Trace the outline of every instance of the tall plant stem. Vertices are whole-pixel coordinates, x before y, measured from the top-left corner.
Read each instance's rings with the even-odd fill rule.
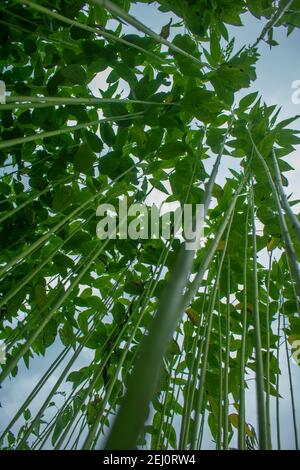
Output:
[[[21,210],[23,209],[37,198],[45,194],[58,185],[63,183],[70,182],[72,178],[72,177],[68,176],[63,178],[58,181],[54,182],[54,184],[53,185],[49,185],[44,189],[36,193],[35,193],[28,198],[22,203],[7,213],[3,215],[0,219],[0,224],[17,213]]]
[[[21,441],[16,449],[22,449],[22,447],[26,442],[27,438],[29,437],[35,426],[41,418],[43,414],[50,402],[52,398],[59,388],[66,376],[77,359],[85,346],[94,333],[94,331],[100,323],[102,318],[102,316],[96,323],[95,327],[90,329],[88,334],[84,338],[81,344],[77,348],[65,367],[42,405],[26,431],[23,436]]]
[[[205,426],[206,412],[207,412],[205,400],[203,404],[201,423],[199,433],[196,446],[197,450],[201,450],[203,439],[204,432]]]
[[[165,246],[161,253],[154,276],[157,274],[156,280],[152,279],[143,297],[143,301],[140,312],[138,310],[138,305],[134,310],[132,316],[139,314],[138,318],[132,322],[132,329],[128,340],[118,364],[116,371],[111,379],[104,397],[100,411],[96,417],[95,421],[88,434],[85,440],[84,445],[85,448],[89,448],[96,445],[97,436],[98,436],[97,432],[99,424],[104,415],[106,406],[110,398],[115,385],[116,380],[120,372],[126,358],[131,345],[142,320],[143,320],[146,307],[149,299],[151,298],[156,287],[162,271],[162,267],[166,261],[168,256],[170,247],[168,248]],[[123,336],[123,332],[121,332],[118,338],[121,340]]]
[[[59,355],[53,362],[34,388],[30,393],[22,405],[16,413],[9,423],[5,428],[0,437],[0,442],[4,438],[7,433],[17,421],[32,401],[40,391],[45,384],[50,378],[52,374],[64,359],[70,350],[70,346],[62,351]]]
[[[286,358],[288,370],[289,385],[292,409],[293,423],[294,432],[295,446],[296,450],[299,450],[298,425],[297,427],[296,408],[295,403],[294,388],[292,374],[289,354],[288,343],[286,332],[285,327],[286,329],[286,319],[283,311],[283,327],[285,344]]]
[[[5,429],[0,437],[0,441],[8,431],[22,414],[23,412],[29,405],[37,395],[56,369],[61,363],[69,352],[71,348],[70,346],[63,350],[52,364],[29,395],[11,421]],[[126,267],[123,272],[118,279],[117,283],[119,283],[122,277],[122,275],[127,269]],[[108,300],[103,305],[107,305],[110,298],[108,296]],[[76,334],[76,339],[78,340],[80,334]],[[111,289],[115,290],[115,286]],[[86,340],[82,343],[85,344]]]
[[[158,304],[157,312],[149,327],[149,333],[144,339],[140,347],[140,354],[135,364],[132,374],[129,379],[128,388],[106,443],[106,448],[114,449],[120,446],[125,449],[134,448],[148,414],[148,407],[154,395],[162,371],[163,361],[170,341],[183,313],[181,303],[183,291],[186,286],[188,277],[191,273],[195,251],[190,249],[184,244],[181,248],[169,281],[163,291]],[[86,439],[83,448],[90,448],[97,433],[97,428],[100,417],[100,413]],[[186,197],[188,197],[194,175],[191,179]],[[141,404],[139,412],[136,408],[137,400]],[[133,331],[135,335],[138,323]],[[123,352],[122,360],[126,357]]]
[[[221,311],[220,292],[220,288],[218,291],[219,296],[218,303],[218,316],[219,350],[219,379],[218,414],[218,430],[216,443],[217,445],[217,450],[222,450],[223,420],[223,383],[224,379],[223,368],[223,348],[222,325],[221,321],[222,317]]]
[[[196,391],[197,391],[198,379],[201,361],[205,344],[205,340],[207,336],[209,325],[208,318],[205,318],[206,323],[203,332],[200,343],[197,343],[197,349],[195,353],[197,352],[196,358],[193,369],[193,379],[191,385],[190,401],[188,410],[191,414],[187,416],[187,420],[184,439],[184,448],[186,448],[188,443],[190,443],[192,438],[192,433],[193,429],[192,428],[193,424],[192,419],[192,413],[195,401]],[[208,312],[210,312],[211,304],[212,304],[213,288],[210,293],[209,301],[208,306]]]
[[[79,444],[79,441],[83,431],[87,423],[87,417],[83,415],[79,418],[77,425],[78,425],[81,419],[82,421],[82,422],[76,438],[70,449],[71,450],[76,450]],[[71,434],[69,439],[67,443],[66,442],[65,450],[67,450],[67,448],[71,439],[73,436],[73,434]],[[74,429],[74,433],[75,431],[77,426]]]
[[[101,124],[103,122],[114,122],[121,121],[138,118],[144,113],[140,112],[138,113],[134,113],[130,115],[111,117],[80,124],[73,126],[69,126],[59,129],[52,131],[41,132],[25,137],[16,138],[4,141],[0,141],[0,149],[9,148],[18,145],[22,145],[28,142],[43,140],[43,139],[55,136],[62,135],[76,131],[82,129]]]
[[[259,446],[261,450],[268,449],[268,444],[266,420],[266,412],[264,392],[264,377],[262,353],[261,330],[260,324],[259,303],[258,278],[257,273],[257,256],[256,235],[255,214],[253,190],[253,186],[250,191],[251,207],[252,234],[253,256],[253,316],[255,332],[255,347],[256,369],[256,379],[257,401],[258,417],[259,439]]]
[[[114,423],[106,444],[106,449],[130,449],[134,448],[143,425],[147,417],[149,404],[154,394],[160,376],[162,365],[162,360],[165,354],[170,340],[180,318],[181,313],[180,304],[182,292],[186,284],[186,281],[192,267],[194,252],[182,250],[168,284],[161,298],[156,315],[150,327],[149,334],[142,343],[139,357],[136,363],[132,374],[129,380],[128,389],[123,401],[119,412]],[[137,402],[140,404],[139,408],[135,407]],[[88,440],[85,445],[87,448]]]
[[[37,437],[30,448],[30,450],[36,450],[38,447],[40,451],[44,446],[50,437],[51,433],[54,429],[58,420],[66,410],[71,403],[72,400],[76,390],[76,388],[73,388],[69,394],[67,398],[61,408],[57,410],[57,411],[50,421],[48,422],[46,426],[43,430]]]
[[[244,254],[243,277],[243,306],[242,329],[241,347],[240,370],[240,382],[239,405],[238,437],[238,446],[239,450],[245,450],[245,391],[245,375],[246,357],[245,359],[246,351],[246,346],[248,325],[247,318],[248,313],[247,308],[248,299],[247,301],[247,273],[248,251],[248,243],[249,221],[249,206],[248,204],[245,226],[245,241]]]
[[[105,411],[105,408],[109,400],[115,384],[117,377],[126,358],[130,346],[138,328],[143,318],[148,299],[152,296],[155,289],[163,267],[159,268],[161,261],[163,266],[169,254],[169,250],[165,247],[161,254],[157,264],[157,278],[155,281],[152,279],[145,293],[145,295],[140,312],[138,312],[138,308],[135,308],[131,316],[134,317],[139,313],[139,317],[135,321],[133,328],[122,355],[118,363],[117,370],[113,377],[112,377],[102,404],[101,410],[96,418],[94,425],[91,428],[85,442],[88,440],[89,447],[92,446],[94,439],[97,434],[97,429]],[[111,349],[108,359],[115,349],[119,345],[122,340],[124,333],[128,326],[129,325],[125,324],[118,336],[115,343]],[[103,367],[104,365],[102,364],[85,395],[84,399],[86,399],[87,395],[96,381],[102,373]],[[55,447],[57,450],[61,446],[67,434],[67,430],[66,430]]]
[[[232,200],[220,226],[213,240],[209,246],[203,259],[198,272],[195,278],[188,288],[184,296],[182,303],[182,312],[189,306],[196,294],[201,284],[204,277],[206,271],[216,252],[219,242],[220,242],[224,232],[229,224],[238,198],[241,192],[248,177],[249,168],[250,162],[244,175]],[[216,173],[212,173],[210,179],[214,181],[215,179]],[[209,192],[207,192],[206,197],[207,199],[209,196]]]
[[[226,324],[225,341],[226,345],[225,356],[224,379],[224,427],[223,446],[224,450],[228,450],[228,446],[229,442],[228,440],[229,436],[228,434],[229,428],[229,380],[230,358],[230,331],[231,333],[230,324],[231,307],[230,300],[230,277],[231,273],[230,268],[230,258],[228,254],[227,259],[227,289],[226,312]]]
[[[27,336],[26,329],[31,330],[35,329],[37,321],[35,315],[38,311],[39,314],[46,312],[51,306],[56,298],[58,298],[60,294],[58,292],[58,295],[54,296],[49,295],[46,300],[42,307],[36,306],[31,309],[25,322],[19,322],[7,339],[7,351],[11,350],[22,337],[23,333]],[[71,282],[73,274],[75,276],[84,264],[84,260],[80,260],[70,272],[64,280],[61,280],[61,288],[65,288],[69,282]],[[60,276],[58,273],[54,278],[50,278],[49,282],[47,283],[45,287],[50,286],[51,282],[55,282],[59,280]],[[77,258],[74,260],[77,261]]]
[[[277,377],[276,384],[276,420],[277,440],[277,450],[281,450],[281,442],[280,419],[280,342],[281,318],[281,314],[282,298],[280,295],[280,300],[278,314],[277,337],[278,335],[277,344],[277,370],[276,379]]]
[[[205,385],[207,369],[210,340],[212,328],[213,320],[213,314],[215,306],[217,293],[218,292],[221,273],[227,249],[228,243],[234,212],[232,212],[229,222],[226,235],[223,252],[221,257],[216,276],[213,288],[212,296],[211,301],[209,306],[207,322],[207,329],[205,337],[205,343],[201,367],[199,383],[199,388],[196,397],[195,406],[196,410],[195,421],[194,426],[192,432],[192,436],[191,449],[195,449],[200,426],[200,418],[202,414],[203,405],[204,399]]]
[[[269,261],[267,283],[267,299],[266,312],[267,344],[266,369],[266,421],[268,437],[268,445],[269,449],[272,449],[271,421],[270,412],[270,297],[269,299],[270,293],[271,269],[272,269],[272,252],[270,252],[269,257]]]
[[[282,17],[294,2],[294,0],[288,0],[285,2],[281,2],[281,5],[263,29],[260,35],[252,46],[253,48],[257,47],[259,43],[263,40],[268,32],[275,26],[276,26]]]
[[[80,402],[74,411],[73,418],[71,422],[67,425],[64,431],[63,436],[60,437],[59,443],[56,444],[55,449],[60,448],[60,446],[63,442],[68,432],[77,416],[78,412],[81,410],[81,406],[92,391],[95,384],[101,375],[105,366],[107,363],[112,353],[112,350],[110,350],[106,358],[102,362],[101,366],[97,370],[94,376],[89,385],[86,389],[84,394],[80,396]],[[112,286],[109,293],[113,294],[113,293],[117,294],[116,290],[122,280],[125,273],[129,268],[125,267],[116,281],[116,285]],[[110,335],[106,340],[101,349],[104,351],[107,346],[115,335],[116,331],[118,327],[116,326],[112,331]],[[114,298],[111,294],[104,303],[109,310],[114,299]],[[64,406],[60,411],[59,415],[63,414]],[[115,344],[116,345],[119,339],[120,335],[118,335]],[[90,327],[89,330],[93,331]],[[127,321],[125,325],[126,328]],[[122,328],[122,333],[124,330]],[[84,340],[84,345],[86,342]]]
[[[155,448],[160,450],[161,441],[163,430],[163,426],[165,418],[167,406],[170,387],[172,380],[172,373],[174,369],[177,359],[175,355],[170,361],[168,377],[167,385],[163,403],[163,406],[160,419],[157,435],[156,444]],[[177,334],[175,338],[176,343],[177,343],[179,336],[179,332],[177,332]],[[179,363],[182,356],[182,351],[179,357]]]
[[[203,346],[204,342],[204,336],[202,333],[201,341],[199,345],[201,330],[204,326],[203,315],[206,297],[207,286],[206,285],[201,308],[199,322],[194,340],[192,354],[193,359],[188,375],[187,393],[184,401],[183,414],[181,422],[179,445],[179,449],[185,449],[187,444],[187,440],[189,435],[190,421],[197,379],[198,369],[202,353]],[[198,354],[196,353],[198,348]]]
[[[234,211],[237,200],[241,193],[247,180],[249,171],[249,164],[247,169],[241,180],[241,181],[232,198],[228,208],[219,227],[217,232],[214,237],[214,238],[210,243],[206,251],[197,274],[191,284],[189,285],[182,302],[182,311],[184,311],[190,304],[194,298],[200,287],[206,271],[216,252],[219,244],[226,229],[231,219],[231,217]]]
[[[207,185],[205,193],[204,206],[204,215],[206,218],[212,196],[213,188],[215,184],[217,175],[220,165],[221,160],[224,153],[225,145],[230,133],[230,131],[232,124],[232,119],[229,123],[228,128],[225,135],[215,162]]]
[[[300,293],[300,272],[296,254],[293,245],[286,222],[282,212],[282,209],[279,196],[276,187],[269,169],[267,164],[265,160],[259,151],[254,141],[251,132],[247,126],[247,130],[254,149],[256,154],[263,166],[265,170],[272,192],[274,200],[278,213],[279,223],[282,236],[286,249],[288,262],[292,276],[293,276],[297,298],[298,307],[299,309]],[[300,317],[300,309],[298,313]]]
[[[159,305],[157,314],[153,321],[149,333],[141,347],[141,354],[133,372],[124,401],[118,414],[110,435],[106,444],[107,448],[112,449],[116,448],[120,439],[124,448],[133,448],[148,412],[147,408],[154,393],[155,387],[160,375],[160,371],[163,357],[172,334],[175,329],[184,309],[181,293],[185,287],[188,274],[191,270],[194,254],[191,250],[185,253],[182,251],[168,285],[163,295]],[[143,396],[143,412],[138,415],[135,410],[135,403],[138,398],[140,402]],[[139,378],[146,367],[147,372],[146,379],[142,383]],[[90,446],[92,437],[90,433],[84,445],[85,449]],[[127,424],[129,417],[131,423],[129,433]],[[122,429],[127,429],[126,434]],[[148,367],[144,366],[148,363]]]
[[[84,267],[69,287],[64,293],[59,300],[56,301],[54,305],[47,314],[47,315],[40,323],[36,329],[32,332],[27,341],[20,349],[13,358],[8,364],[3,371],[0,376],[0,383],[2,383],[15,367],[19,361],[26,353],[30,348],[34,342],[38,337],[45,327],[57,312],[63,303],[70,295],[74,288],[78,286],[83,277],[88,271],[97,258],[105,248],[109,241],[108,238],[100,247],[93,251],[92,256],[86,262]]]
[[[276,155],[274,149],[272,153],[275,173],[275,180],[279,193],[281,202],[284,209],[292,227],[294,230],[299,241],[300,241],[300,224],[299,220],[292,210],[290,206],[282,184],[281,175]]]
[[[168,447],[169,438],[171,426],[173,425],[175,414],[176,414],[174,409],[173,411],[167,418],[167,425],[169,425],[169,432],[164,437],[162,449],[167,449]],[[182,386],[177,386],[177,391],[175,381],[173,381],[172,394],[174,398],[175,403],[178,403],[181,391]],[[175,377],[179,376],[182,380],[184,374],[182,371],[180,375],[179,369],[178,371],[179,366],[178,366],[175,372]],[[164,443],[165,441],[166,439],[166,444]],[[176,395],[175,393],[176,390]]]
[[[59,96],[55,97],[43,96],[8,96],[6,100],[7,105],[0,105],[0,111],[3,109],[8,109],[21,108],[26,105],[29,108],[34,108],[38,104],[42,104],[46,106],[69,105],[67,106],[73,105],[84,104],[88,106],[100,107],[107,104],[117,103],[124,104],[135,104],[159,106],[180,106],[175,103],[170,103],[150,101],[136,100],[131,99],[103,98],[91,97],[87,98],[75,97],[67,97]]]
[[[154,59],[156,63],[162,59],[158,56],[152,52],[145,49],[137,45],[108,32],[102,29],[97,29],[64,16],[42,6],[29,0],[14,0],[15,2],[23,4],[28,6],[33,9],[56,19],[60,21],[70,25],[71,27],[75,27],[96,34],[97,36],[101,36],[108,40],[120,43],[128,47],[131,47]]]
[[[107,364],[115,348],[119,343],[122,336],[125,330],[128,325],[127,321],[118,335],[110,351],[107,356],[103,359],[96,372],[94,376],[90,382],[84,393],[80,398],[80,404],[83,405],[85,401],[93,390],[96,383],[102,375],[103,371]],[[78,407],[71,420],[67,425],[55,446],[55,450],[60,449],[75,420],[77,416],[80,411],[81,407]],[[113,333],[116,332],[114,328]],[[76,428],[76,423],[75,426]]]
[[[59,251],[82,227],[82,225],[72,230],[69,236],[61,242],[48,254],[46,259],[39,263],[37,267],[29,272],[26,276],[3,297],[0,302],[0,309],[4,305],[26,286],[52,259]],[[87,223],[94,218],[94,213],[86,220],[86,224]]]
[[[182,302],[182,312],[189,306],[197,292],[200,286],[206,271],[216,252],[218,246],[223,234],[231,220],[237,200],[241,192],[248,177],[249,165],[246,171],[232,200],[220,226],[214,238],[206,252],[201,264],[198,272],[195,278],[188,288]],[[195,445],[195,440],[198,433],[197,429],[194,434],[194,443]],[[200,396],[200,401],[204,402],[203,401],[203,397]],[[209,331],[209,322],[206,329]],[[204,393],[201,392],[202,386],[199,393]],[[199,410],[199,406],[197,409]],[[206,336],[207,338],[207,331]],[[199,422],[198,425],[199,428]]]
[[[20,254],[15,257],[6,264],[0,271],[0,277],[9,270],[21,260],[34,252],[38,248],[48,240],[52,235],[60,230],[65,224],[67,222],[72,219],[76,216],[84,212],[91,202],[99,200],[102,200],[104,196],[97,193],[92,195],[78,207],[66,216],[59,222],[53,227],[48,232],[33,243]],[[117,181],[131,171],[136,166],[134,165],[113,180],[115,182]]]
[[[147,27],[142,23],[134,17],[117,5],[109,0],[89,0],[89,3],[93,3],[100,6],[105,8],[111,13],[116,16],[120,18],[135,28],[146,34],[152,38],[157,42],[162,45],[164,45],[175,52],[187,58],[192,62],[196,63],[200,66],[204,66],[201,61],[184,50],[178,47],[174,44],[165,39]]]

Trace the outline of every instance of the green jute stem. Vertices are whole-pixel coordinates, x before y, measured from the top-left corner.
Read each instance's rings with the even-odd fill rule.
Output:
[[[256,365],[256,383],[257,397],[258,417],[259,439],[259,445],[261,450],[268,449],[268,445],[266,421],[266,412],[264,392],[264,377],[262,351],[261,332],[260,324],[259,301],[258,281],[257,272],[257,258],[256,235],[255,214],[253,190],[253,186],[250,190],[251,209],[252,231],[253,257],[253,316],[255,332],[255,343]]]

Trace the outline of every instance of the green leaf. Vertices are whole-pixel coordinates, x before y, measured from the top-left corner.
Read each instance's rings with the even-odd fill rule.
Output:
[[[112,147],[114,145],[116,138],[114,131],[112,127],[108,122],[105,122],[100,124],[100,131],[101,137],[105,144],[106,144],[110,147]]]
[[[181,352],[180,348],[177,342],[173,339],[170,343],[168,349],[168,354],[175,355],[179,355]]]
[[[246,2],[249,9],[251,13],[259,19],[261,18],[263,11],[263,9],[262,0],[247,0]]]
[[[185,76],[194,77],[198,78],[202,77],[201,66],[196,63],[191,61],[189,58],[177,53],[170,49],[170,54],[173,54],[180,71]],[[194,57],[200,59],[199,51],[197,45],[193,40],[189,34],[185,34],[183,35],[176,35],[172,42],[176,46],[185,51]]]
[[[11,191],[11,190],[10,186],[6,183],[4,182],[0,182],[0,194],[7,195],[9,195]]]
[[[94,133],[90,131],[86,130],[85,131],[85,138],[90,148],[93,152],[101,152],[103,148],[103,144],[100,138]]]
[[[93,164],[95,161],[95,156],[88,145],[86,144],[82,144],[79,148],[75,154],[74,159],[74,169],[79,172],[82,173],[89,175],[93,175],[94,173],[93,168]]]
[[[72,202],[74,202],[75,196],[74,190],[69,186],[65,186],[60,188],[54,193],[53,204],[52,206],[54,211],[57,212],[63,211],[65,208],[69,207]]]
[[[26,421],[30,420],[31,417],[31,413],[29,409],[28,408],[24,410],[23,414],[24,418]]]
[[[215,93],[211,91],[201,88],[194,88],[187,93],[183,98],[182,103],[183,109],[193,117],[194,117],[205,123],[209,123],[215,121],[217,117],[222,111],[224,107],[215,95]]]
[[[258,95],[258,92],[254,92],[252,93],[251,93],[242,98],[239,103],[239,108],[244,110],[249,108],[250,105],[254,102]]]
[[[39,308],[41,308],[46,304],[47,300],[47,296],[46,289],[44,285],[39,284],[35,286],[35,300]]]
[[[89,367],[84,367],[80,369],[80,370],[72,372],[69,374],[66,380],[69,382],[72,382],[74,385],[75,386],[79,385],[84,380],[89,377],[90,370]]]
[[[162,145],[156,155],[159,159],[167,160],[176,158],[185,154],[187,150],[187,147],[185,143],[179,141],[175,142],[172,142]]]
[[[87,79],[85,70],[84,69],[81,65],[77,64],[71,64],[73,65],[69,65],[63,69],[61,71],[62,76],[70,82],[74,84],[83,85],[85,84]]]
[[[152,186],[156,189],[168,195],[170,195],[169,194],[165,187],[159,180],[152,178],[150,178],[149,181]]]
[[[65,424],[63,418],[59,415],[55,423],[55,426],[51,441],[53,446],[56,442],[63,430],[65,426]]]

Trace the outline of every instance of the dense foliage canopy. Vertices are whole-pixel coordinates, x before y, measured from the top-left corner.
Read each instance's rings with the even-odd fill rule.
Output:
[[[44,371],[32,381],[32,391],[10,421],[1,425],[1,449],[78,448],[106,448],[198,449],[208,428],[217,449],[280,448],[280,406],[283,399],[291,401],[295,448],[298,442],[293,381],[289,359],[286,372],[292,394],[281,398],[279,357],[282,349],[290,356],[290,346],[300,339],[300,272],[300,224],[291,207],[298,202],[286,196],[287,179],[284,173],[292,169],[284,159],[300,143],[299,132],[291,126],[295,118],[280,122],[277,106],[267,106],[258,93],[237,94],[255,82],[259,43],[264,42],[276,47],[276,28],[284,26],[290,35],[300,24],[300,1],[246,0],[171,0],[149,1],[109,0],[3,0],[0,7],[1,77],[6,87],[6,101],[0,105],[0,176],[0,339],[6,346],[7,363],[2,365],[2,407],[8,404],[5,387],[34,362],[36,356],[44,356]],[[144,201],[153,189],[164,192],[169,202],[204,204],[206,212],[205,243],[196,253],[183,250],[181,240],[113,240],[102,242],[96,236],[96,209],[100,202],[116,203],[125,194],[133,201]],[[234,39],[230,37],[230,25],[241,26],[245,13],[261,19],[262,33],[256,42],[234,53]],[[157,35],[129,13],[139,3],[155,4],[160,12],[172,20]],[[221,187],[217,182],[219,165],[230,155],[241,163]],[[258,419],[246,420],[248,386],[255,377]],[[100,87],[100,99],[91,94],[90,82],[106,73],[108,88]],[[277,414],[271,417],[270,402],[276,402]],[[207,160],[213,158],[214,168],[208,171]],[[55,361],[49,361],[49,351],[56,351]],[[270,431],[277,416],[277,434]]]

